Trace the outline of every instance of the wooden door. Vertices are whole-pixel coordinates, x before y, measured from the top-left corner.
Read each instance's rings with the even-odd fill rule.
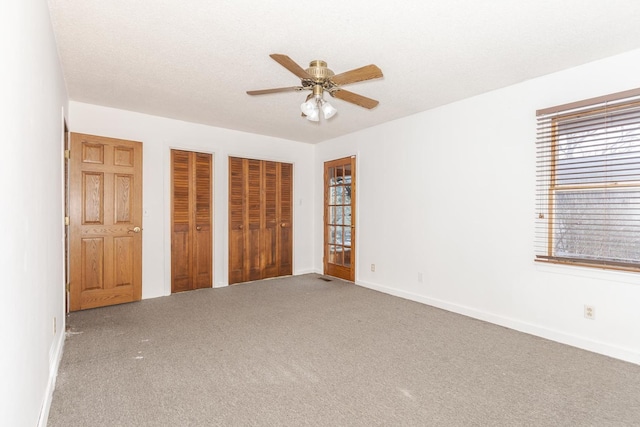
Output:
[[[278,276],[293,275],[293,180],[293,165],[285,163],[278,163],[279,169],[277,173],[279,179],[276,184],[278,193],[276,207],[278,216],[277,221],[279,228],[277,225],[277,254]]]
[[[292,274],[292,198],[293,168],[292,164],[230,157],[229,162],[229,284],[237,283]]]
[[[212,213],[211,182],[212,160],[211,154],[175,150],[171,150],[172,188],[172,238],[171,242],[172,282],[172,293],[208,287],[212,287]]]
[[[247,169],[248,163],[242,159],[229,157],[229,227],[228,238],[229,244],[229,284],[237,283],[245,281],[245,235],[244,230],[246,219],[247,201],[245,197],[246,189],[246,183],[248,176]]]
[[[351,281],[355,281],[355,203],[356,191],[355,168],[355,157],[348,157],[328,162],[325,162],[324,173],[325,188],[324,215],[324,273],[336,277]]]
[[[140,300],[142,287],[142,144],[138,142],[81,134],[71,133],[69,196],[70,232],[70,307],[72,311],[104,306]]]

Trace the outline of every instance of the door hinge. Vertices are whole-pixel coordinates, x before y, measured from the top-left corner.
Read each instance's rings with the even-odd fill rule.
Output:
[[[64,222],[66,226],[70,225],[70,220],[69,216],[65,216],[64,221]]]
[[[70,282],[67,282],[65,287],[66,291],[66,292],[70,292]]]
[[[64,151],[64,155],[65,159],[70,159],[70,151],[71,150],[67,149],[65,150]]]

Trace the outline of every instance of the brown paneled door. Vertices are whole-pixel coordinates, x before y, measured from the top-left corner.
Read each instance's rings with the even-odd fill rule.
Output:
[[[325,162],[324,173],[325,188],[324,207],[324,274],[351,281],[355,281],[355,201],[356,191],[355,168],[355,156]]]
[[[172,239],[171,243],[172,281],[172,293],[204,288],[212,287],[212,184],[212,158],[211,154],[177,150],[171,150],[172,188]]]
[[[231,284],[292,274],[292,198],[293,164],[229,157],[229,283]]]
[[[69,210],[70,228],[69,232],[70,270],[70,310],[74,311],[140,300],[142,287],[142,144],[138,142],[81,134],[71,133],[69,176]]]

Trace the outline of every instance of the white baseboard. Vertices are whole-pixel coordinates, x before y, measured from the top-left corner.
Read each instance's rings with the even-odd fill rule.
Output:
[[[296,270],[293,275],[296,276],[308,274],[312,274],[315,273],[320,274],[322,273],[318,273],[315,269],[305,269],[303,270]]]
[[[505,327],[589,351],[640,365],[640,353],[633,350],[586,338],[551,329],[538,325],[511,318],[498,315],[473,308],[396,289],[364,281],[356,281],[357,285],[391,295],[417,302]]]
[[[60,363],[62,357],[65,337],[63,329],[58,335],[52,345],[49,360],[49,377],[41,409],[38,423],[38,427],[46,427],[48,420],[49,413],[55,388],[56,380]]]

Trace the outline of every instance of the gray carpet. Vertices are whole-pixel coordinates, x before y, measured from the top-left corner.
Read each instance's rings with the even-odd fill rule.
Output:
[[[123,305],[72,313],[68,318],[68,333],[50,413],[49,426],[541,426],[640,426],[640,366],[630,364],[335,280],[324,282],[319,275],[306,275],[190,292]]]

